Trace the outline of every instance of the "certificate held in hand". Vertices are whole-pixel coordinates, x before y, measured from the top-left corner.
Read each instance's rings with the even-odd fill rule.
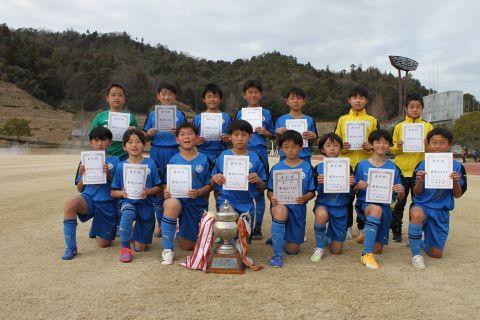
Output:
[[[296,199],[302,196],[302,169],[287,169],[285,170],[278,170],[272,171],[273,175],[273,190],[274,196],[279,204],[296,204]]]
[[[107,181],[106,174],[103,170],[103,165],[105,162],[105,151],[85,151],[81,153],[81,162],[85,169],[82,179],[84,185],[97,184],[105,184]]]
[[[169,131],[176,128],[176,109],[177,109],[175,105],[155,105],[155,127],[157,131]]]
[[[189,192],[192,188],[192,182],[191,165],[177,165],[167,164],[167,184],[168,190],[173,198],[189,198]]]
[[[250,107],[246,108],[242,108],[242,120],[249,122],[253,129],[254,132],[257,127],[263,127],[263,120],[262,107]]]
[[[226,181],[223,185],[223,190],[231,190],[248,191],[249,157],[250,156],[246,156],[224,155],[223,174]]]
[[[369,168],[368,172],[368,176],[366,196],[366,202],[375,203],[391,204],[392,200],[393,190],[394,177],[395,173],[393,169],[389,169]]]
[[[403,124],[402,129],[402,133],[403,143],[402,148],[404,153],[417,152],[425,152],[424,135],[424,125],[421,123],[409,123],[407,124]]]
[[[303,135],[304,132],[308,131],[308,127],[307,120],[305,119],[287,119],[286,122],[286,129],[296,131]],[[303,148],[308,147],[308,140],[304,139],[303,140]]]
[[[130,123],[130,114],[128,113],[114,112],[109,111],[108,122],[108,128],[112,133],[113,137],[112,140],[115,141],[122,141],[123,137],[123,135],[128,128]]]
[[[127,194],[127,199],[142,199],[142,194],[146,183],[148,166],[144,164],[135,164],[125,163],[123,167],[123,172],[124,188]]]
[[[350,158],[324,158],[323,164],[324,174],[324,193],[350,193],[350,185],[349,181],[350,173]]]
[[[363,145],[366,140],[366,123],[364,122],[348,121],[346,123],[346,141],[351,144],[350,149],[351,150],[361,150]]]
[[[425,156],[425,189],[453,189],[453,181],[450,176],[453,171],[453,153],[426,153]]]
[[[221,113],[201,113],[201,121],[200,136],[204,138],[207,141],[217,141],[221,140],[222,130],[222,123],[223,119]]]

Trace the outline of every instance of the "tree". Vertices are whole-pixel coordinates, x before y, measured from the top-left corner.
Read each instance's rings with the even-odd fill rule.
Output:
[[[474,113],[465,114],[456,120],[453,127],[453,131],[455,142],[469,149],[480,149],[480,137],[478,134],[480,127],[480,112],[472,112]]]
[[[22,118],[18,118],[14,117],[16,118],[10,118],[5,124],[2,131],[5,135],[10,136],[15,136],[18,142],[19,140],[20,142],[20,137],[25,136],[31,136],[31,130],[29,125],[30,121],[27,120]]]

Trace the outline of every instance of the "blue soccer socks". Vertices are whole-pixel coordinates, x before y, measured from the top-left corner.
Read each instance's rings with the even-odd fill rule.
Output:
[[[168,249],[173,250],[174,248],[174,238],[176,229],[177,219],[172,219],[165,215],[164,214],[161,221],[162,235],[162,241],[163,249]]]
[[[76,232],[77,224],[77,220],[75,219],[67,219],[63,221],[64,227],[64,237],[66,246],[66,250],[64,255],[62,257],[63,260],[70,260],[74,258],[77,253]]]
[[[408,229],[409,240],[409,244],[412,255],[412,256],[421,255],[422,239],[422,224],[416,224],[410,223]]]
[[[314,230],[316,243],[316,247],[319,248],[323,248],[325,247],[326,231],[326,224],[319,224],[315,223],[314,226]]]
[[[271,233],[272,242],[272,246],[274,251],[274,255],[277,256],[282,254],[282,250],[284,245],[285,229],[286,222],[285,221],[281,221],[274,218],[272,218]]]
[[[364,241],[364,246],[363,253],[361,254],[373,253],[375,240],[377,235],[377,233],[380,223],[380,219],[372,216],[373,215],[369,215],[366,220],[365,225],[364,232],[365,236]]]
[[[119,230],[120,238],[120,242],[122,247],[130,249],[130,245],[132,233],[133,222],[135,218],[136,214],[135,208],[131,206],[123,207]]]

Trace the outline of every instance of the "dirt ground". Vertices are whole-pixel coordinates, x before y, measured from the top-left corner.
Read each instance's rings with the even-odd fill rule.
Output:
[[[2,155],[0,159],[0,319],[206,319],[215,318],[232,319],[315,318],[344,319],[478,319],[480,312],[480,234],[477,228],[480,224],[480,205],[478,194],[480,190],[480,176],[469,176],[469,191],[458,201],[451,220],[451,231],[443,259],[437,260],[426,258],[427,270],[418,272],[409,264],[410,253],[405,243],[392,243],[379,258],[381,269],[376,271],[368,270],[359,263],[361,246],[347,240],[344,255],[330,256],[318,263],[312,263],[309,258],[314,246],[312,214],[308,216],[307,240],[298,256],[287,256],[283,269],[266,268],[258,272],[247,271],[245,275],[219,275],[187,270],[179,265],[188,253],[176,249],[176,263],[172,266],[160,265],[160,240],[155,239],[150,251],[135,255],[133,263],[123,264],[118,261],[118,241],[110,248],[100,250],[88,236],[89,223],[79,224],[78,235],[79,254],[72,262],[59,259],[64,251],[62,216],[64,200],[77,194],[72,182],[79,155]],[[267,265],[272,250],[261,242],[256,242],[249,249],[250,255],[259,263]],[[264,235],[269,235],[270,219],[267,213],[264,226]]]

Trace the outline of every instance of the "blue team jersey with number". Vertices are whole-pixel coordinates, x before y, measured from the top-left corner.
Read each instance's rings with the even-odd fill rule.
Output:
[[[164,131],[158,131],[153,137],[151,141],[151,146],[162,147],[166,147],[177,146],[175,135],[170,132]],[[150,129],[155,127],[155,111],[152,111],[149,115],[147,119],[143,130],[146,132]],[[183,112],[177,109],[176,112],[176,127],[178,128],[179,125],[187,121],[185,116]]]
[[[202,144],[198,146],[197,147],[200,152],[203,150],[218,150],[218,152],[220,152],[226,149],[226,145],[222,141],[218,140],[220,141],[206,141]],[[231,119],[229,115],[227,113],[223,112],[222,113],[222,134],[227,134],[227,128],[230,123],[231,123]],[[197,129],[200,137],[201,133],[201,114],[199,114],[194,117],[193,123]]]
[[[355,184],[358,184],[359,181],[362,180],[366,182],[368,181],[368,168],[386,169],[390,169],[394,170],[394,181],[393,185],[400,184],[402,183],[401,172],[397,166],[390,160],[386,160],[383,166],[376,167],[370,163],[368,159],[359,162],[355,170]],[[360,189],[357,194],[357,199],[360,201],[365,202],[366,196],[366,190]],[[396,196],[396,192],[392,192],[392,203]],[[377,204],[380,205],[386,205],[384,204]]]
[[[191,165],[192,185],[192,189],[198,189],[202,188],[206,185],[210,185],[211,173],[211,164],[207,157],[204,154],[200,153],[192,160],[186,160],[179,152],[169,160],[168,164],[181,165]],[[208,206],[208,195],[195,198],[196,199],[184,198],[179,200],[188,201],[189,206],[197,206],[201,207]],[[165,184],[168,181],[164,181]]]
[[[285,114],[278,118],[276,122],[275,129],[276,130],[279,128],[286,128],[286,120],[295,119],[306,119],[307,121],[307,130],[310,131],[315,132],[317,135],[317,130],[316,125],[314,121],[310,116],[304,115],[303,114],[301,118],[295,118],[289,114]],[[303,147],[299,155],[300,159],[306,159],[311,157],[311,152],[310,147]],[[280,159],[285,159],[285,154],[280,149]]]
[[[147,175],[145,186],[148,189],[152,188],[155,186],[162,186],[162,180],[154,160],[148,158],[144,158],[140,164],[145,164],[148,166]],[[128,159],[124,161],[119,163],[115,172],[114,178],[111,185],[112,189],[119,190],[124,190],[123,165],[129,163]],[[145,199],[127,199],[121,198],[120,201],[122,202],[137,203],[142,203],[146,202],[153,205],[153,201],[157,196],[149,196]]]
[[[425,180],[423,183],[423,190],[420,194],[413,196],[413,203],[430,208],[434,209],[447,210],[452,210],[454,207],[454,202],[453,189],[425,189]],[[467,178],[465,169],[462,164],[455,160],[453,160],[453,171],[458,173],[460,176],[460,184],[462,188],[462,194],[466,191],[467,187]],[[417,172],[421,171],[425,171],[425,161],[421,161],[417,166],[413,175],[413,187],[416,183],[416,176]]]
[[[315,201],[315,206],[322,205],[332,207],[343,207],[348,205],[350,201],[351,197],[353,193],[353,189],[354,188],[350,187],[350,193],[324,193],[324,184],[318,183],[317,188],[317,197]],[[316,166],[315,170],[317,177],[321,174],[324,175],[324,167],[323,162]],[[351,167],[350,172],[352,173]]]
[[[256,128],[252,128],[254,132],[247,145],[248,149],[253,150],[260,147],[263,149],[267,148],[266,138],[262,135],[255,133]],[[275,131],[275,127],[274,122],[269,110],[263,107],[262,108],[262,126],[274,136]],[[239,110],[236,116],[236,119],[242,119],[242,110]]]
[[[82,193],[88,195],[92,200],[96,202],[110,201],[117,200],[111,197],[111,183],[107,180],[106,184],[85,185],[84,189]],[[108,166],[108,171],[113,178],[117,167],[120,162],[119,158],[115,156],[107,156],[105,161]],[[77,167],[77,171],[75,179],[75,186],[80,182],[82,178],[79,174],[79,170]]]
[[[215,190],[218,190],[219,192],[217,203],[222,203],[225,199],[229,201],[232,205],[239,204],[247,204],[252,203],[255,194],[256,184],[249,183],[249,191],[228,190],[224,190],[221,185],[215,185]],[[252,151],[248,151],[247,155],[249,156],[249,173],[257,173],[257,174],[261,180],[266,181],[267,179],[266,172],[262,162],[256,153]],[[212,176],[219,173],[223,173],[224,167],[224,155],[234,155],[231,149],[227,149],[220,154],[216,160],[215,165],[212,171]]]

